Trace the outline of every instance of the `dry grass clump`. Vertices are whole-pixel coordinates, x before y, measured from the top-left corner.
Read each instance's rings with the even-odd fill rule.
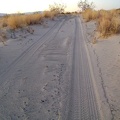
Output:
[[[100,33],[102,37],[106,37],[112,35],[112,34],[116,34],[120,33],[120,18],[117,13],[116,10],[113,10],[109,11],[100,11],[100,15],[98,19],[98,26],[97,26]]]
[[[26,14],[19,14],[7,15],[3,17],[0,17],[0,42],[4,42],[2,43],[5,44],[6,37],[7,38],[5,33],[3,32],[4,28],[6,30],[10,29],[13,30],[24,27],[25,26],[36,24],[40,24],[42,23],[44,18],[47,18],[54,19],[54,18],[58,13],[54,11],[45,11],[42,13],[37,13],[25,15]],[[34,30],[29,27],[28,27],[27,31],[32,34],[34,33]]]
[[[49,18],[53,19],[55,15],[56,17],[57,13],[57,12],[48,11],[44,11],[42,14],[43,17],[45,18]]]
[[[40,23],[40,22],[42,19],[42,15],[37,13],[36,14],[26,15],[12,15],[7,18],[7,24],[11,29],[15,29],[20,28],[27,25],[36,24]]]
[[[26,23],[26,25],[37,24],[41,23],[42,19],[42,15],[37,13],[36,14],[26,15],[24,15],[24,19]]]
[[[42,13],[36,13],[27,15],[21,14],[16,14],[7,16],[0,18],[0,27],[7,27],[7,26],[11,29],[15,29],[23,27],[28,25],[37,24],[41,24],[43,18],[50,18],[52,19],[59,13],[55,12],[49,11],[45,11]]]
[[[86,9],[82,14],[84,19],[88,22],[89,21],[93,20],[97,20],[97,26],[99,33],[100,31],[100,36],[103,37],[107,37],[113,34],[117,34],[120,33],[120,19],[119,10],[115,10],[117,9],[107,11],[105,10],[95,11],[91,9]]]
[[[89,21],[97,19],[99,14],[97,11],[91,9],[87,9],[82,13],[84,20],[85,18],[86,22],[90,22]]]
[[[0,20],[0,28],[6,27],[7,25],[7,19],[3,17],[1,17]]]
[[[7,21],[7,25],[12,29],[20,28],[21,27],[25,25],[25,21],[23,16],[21,15],[13,15],[9,17],[8,17]]]

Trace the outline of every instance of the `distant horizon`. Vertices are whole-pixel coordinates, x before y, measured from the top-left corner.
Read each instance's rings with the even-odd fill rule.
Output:
[[[38,0],[32,0],[28,2],[29,1],[23,0],[5,0],[1,2],[0,7],[1,8],[0,13],[5,14],[11,14],[20,12],[21,13],[33,12],[40,11],[48,10],[49,9],[49,5],[53,4],[54,2],[57,3],[65,4],[68,7],[64,10],[67,12],[79,11],[79,9],[77,5],[77,3],[81,0],[63,0],[65,1],[61,0],[53,0],[45,1],[47,0],[42,1]],[[120,1],[118,0],[113,0],[115,1],[109,0],[105,0],[107,1],[101,0],[88,0],[88,2],[92,2],[94,3],[96,7],[95,9],[98,10],[102,9],[106,10],[115,9],[119,9],[120,7],[120,3],[119,3]]]
[[[0,13],[0,15],[3,14],[3,15],[7,14],[11,14],[24,13],[22,14],[26,13],[30,13],[41,12],[46,11],[44,10],[42,11],[33,11],[23,12],[19,12],[7,13]],[[109,10],[120,9],[120,8],[114,8],[110,9],[94,9],[97,10]],[[64,11],[67,12],[76,12],[77,10],[73,11]],[[79,10],[78,9],[78,11],[79,11]]]
[[[24,13],[22,14],[26,13],[30,13],[41,12],[46,11],[44,10],[42,11],[33,11],[23,12],[19,12],[7,13],[0,13],[1,14],[5,15],[6,14],[11,14]],[[109,10],[120,9],[120,8],[114,8],[110,9],[94,9],[97,10]],[[77,10],[73,11],[64,11],[67,12],[76,12]],[[78,9],[78,11],[79,11],[79,10]]]

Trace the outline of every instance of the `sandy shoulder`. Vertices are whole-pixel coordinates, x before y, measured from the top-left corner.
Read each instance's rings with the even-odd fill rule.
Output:
[[[96,44],[93,44],[92,42],[94,34],[96,30],[96,24],[93,20],[92,22],[84,23],[84,29],[86,33],[87,41],[86,40],[89,49],[92,62],[93,66],[94,74],[95,72],[96,81],[98,89],[100,96],[101,105],[101,109],[103,109],[103,114],[104,112],[105,119],[109,119],[114,118],[112,119],[116,120],[120,119],[120,92],[119,94],[120,88],[120,35],[113,36],[105,39],[98,39]]]

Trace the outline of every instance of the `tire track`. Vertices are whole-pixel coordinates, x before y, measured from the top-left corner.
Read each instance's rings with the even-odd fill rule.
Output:
[[[38,43],[43,41],[44,40],[45,40],[44,42],[43,45],[47,40],[44,39],[46,38],[44,37],[50,36],[53,32],[53,31],[58,25],[59,24],[61,23],[57,22],[50,28],[52,29],[50,29],[41,37],[29,47],[22,53],[21,54],[21,55],[16,58],[8,67],[8,68],[1,73],[0,76],[1,77],[7,72],[11,69],[11,67],[18,63],[27,53],[35,47]],[[62,22],[63,22],[63,21],[62,20]],[[40,42],[40,40],[41,40],[41,41]]]
[[[7,82],[5,79],[9,78],[7,76],[9,75],[6,73],[10,73],[8,74],[12,73],[12,70],[14,70],[16,65],[19,63],[22,63],[23,65],[23,62],[26,63],[38,50],[45,44],[49,42],[55,38],[55,37],[58,33],[61,28],[65,23],[65,22],[69,20],[69,18],[65,18],[62,20],[63,21],[59,23],[59,25],[57,21],[54,26],[47,32],[34,43],[17,58],[8,66],[8,69],[7,69],[0,74],[0,81],[1,79],[0,84],[2,84],[4,82],[8,83]],[[29,56],[29,59],[27,59],[27,61],[25,56]],[[26,60],[23,60],[24,59]]]
[[[71,85],[70,96],[69,111],[67,120],[100,120],[99,112],[97,106],[94,90],[91,79],[91,77],[88,62],[86,53],[84,45],[84,40],[82,36],[82,34],[80,30],[80,24],[78,20],[80,18],[76,18],[76,22],[75,37],[73,52],[73,61],[72,66],[73,64],[72,71]]]
[[[66,64],[67,54],[63,54],[66,49],[64,48],[65,50],[61,52],[61,49],[63,49],[62,42],[59,43],[60,40],[59,37],[65,37],[69,35],[70,33],[67,35],[62,36],[61,32],[58,32],[67,27],[62,27],[68,25],[68,24],[67,20],[64,20],[59,26],[56,30],[56,32],[50,35],[49,34],[49,39],[42,45],[46,44],[44,48],[44,49],[41,49],[40,45],[35,46],[35,49],[30,50],[24,57],[16,64],[5,74],[8,76],[3,76],[2,80],[4,80],[4,81],[0,86],[1,97],[0,98],[1,106],[0,106],[2,109],[2,105],[4,107],[1,114],[3,114],[6,119],[9,115],[10,119],[17,119],[15,120],[22,119],[44,119],[46,120],[51,119],[58,120],[56,119],[61,119],[60,116],[60,109],[61,109],[60,105],[61,99],[61,95],[63,92],[63,87],[62,83],[64,78],[63,77],[66,70]],[[51,60],[49,59],[50,61],[45,62],[45,59],[40,61],[38,59],[38,53],[42,53],[42,51],[44,55],[46,54],[45,50],[46,49],[48,52],[51,47],[53,49],[51,50],[49,56],[53,56],[50,54],[55,52],[53,51],[58,51],[54,53],[58,55],[63,56],[66,58],[59,60],[58,58],[57,67],[55,61],[55,65],[51,65]],[[46,81],[44,86],[42,87],[41,85],[44,80]],[[52,75],[49,71],[51,72],[54,71],[53,76],[49,77],[50,74]],[[29,60],[26,60],[27,55],[30,54]],[[40,69],[36,69],[35,65],[39,66]],[[48,75],[46,70],[44,74],[43,73],[44,69],[47,70],[48,69]],[[31,61],[34,61],[34,63],[31,67]],[[60,48],[56,46],[60,44]],[[39,58],[43,56],[41,54]],[[25,66],[28,69],[24,69]],[[36,78],[36,75],[40,75],[39,77],[37,76]],[[5,106],[7,102],[8,106]],[[33,73],[30,72],[34,71]],[[73,36],[73,31],[72,34]],[[37,86],[37,91],[36,89]],[[9,98],[10,95],[10,100]]]
[[[102,120],[106,119],[104,120],[109,119],[107,120],[111,119],[109,120],[114,120],[115,115],[114,117],[114,111],[115,111],[113,107],[112,108],[112,104],[109,103],[109,102],[105,88],[103,77],[103,75],[100,65],[99,58],[96,52],[96,49],[92,46],[94,45],[90,44],[90,47],[94,50],[92,51],[96,59],[96,66],[98,70],[98,75],[101,81],[100,86],[101,86],[100,90],[101,88],[103,92],[102,92],[104,99],[105,97],[105,102],[103,99],[102,103],[104,103],[104,107],[106,103],[108,107],[106,108],[108,112],[109,110],[110,115],[108,115],[105,113],[102,112],[106,110],[103,109],[101,103],[99,100],[100,100],[101,99],[99,95],[98,96],[98,101],[97,102],[99,101],[100,103],[98,104],[100,105],[99,108],[100,110],[102,107],[102,109],[101,113],[102,111],[101,116],[103,117]],[[88,44],[90,41],[84,33],[86,39],[87,39],[88,42],[89,40]],[[87,43],[86,45],[86,49],[88,47]],[[99,94],[98,91],[99,90],[95,90],[97,91],[97,94]],[[84,27],[83,26],[84,30],[82,31],[86,31]],[[89,55],[89,52],[87,49],[88,53]],[[106,116],[108,117],[105,117]]]

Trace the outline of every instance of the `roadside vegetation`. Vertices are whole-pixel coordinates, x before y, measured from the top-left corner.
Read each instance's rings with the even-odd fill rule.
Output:
[[[3,42],[5,38],[5,34],[6,34],[4,31],[4,29],[9,29],[14,30],[16,29],[25,27],[31,25],[37,24],[41,24],[43,23],[45,18],[48,18],[54,20],[55,16],[57,16],[59,14],[64,13],[64,11],[66,7],[64,4],[59,4],[55,3],[51,5],[49,5],[49,10],[41,12],[42,13],[37,12],[32,14],[23,14],[19,13],[17,14],[13,14],[7,15],[3,17],[0,17],[0,43],[1,41]]]
[[[99,11],[94,10],[94,6],[93,3],[88,3],[87,0],[79,2],[78,6],[81,8],[82,8],[82,15],[86,22],[88,22],[92,20],[96,20],[97,22],[97,30],[99,31],[100,35],[100,37],[106,37],[110,36],[114,34],[119,34],[120,32],[120,9],[108,10],[97,10]]]
[[[11,29],[15,29],[23,27],[29,25],[33,24],[37,24],[41,23],[41,22],[44,18],[48,18],[52,19],[57,15],[64,12],[64,11],[66,7],[64,4],[60,4],[54,3],[53,5],[49,5],[49,11],[44,11],[40,13],[27,14],[23,14],[19,13],[20,14],[7,15],[1,18],[0,19],[0,25],[1,23],[0,27],[9,27]]]
[[[0,42],[6,43],[5,42],[6,38],[6,34],[5,29],[8,30],[17,30],[15,29],[26,27],[30,25],[38,24],[42,24],[42,23],[44,20],[44,18],[48,18],[53,19],[57,14],[57,13],[49,11],[45,11],[42,13],[26,14],[21,14],[7,15],[3,17],[0,18]]]
[[[42,13],[37,13],[25,15],[26,14],[19,14],[9,15],[2,18],[1,17],[2,20],[1,27],[7,27],[11,29],[15,29],[30,25],[37,24],[41,24],[42,20],[45,18],[49,18],[53,19],[53,16],[54,18],[57,14],[57,13],[49,11],[45,11]]]

